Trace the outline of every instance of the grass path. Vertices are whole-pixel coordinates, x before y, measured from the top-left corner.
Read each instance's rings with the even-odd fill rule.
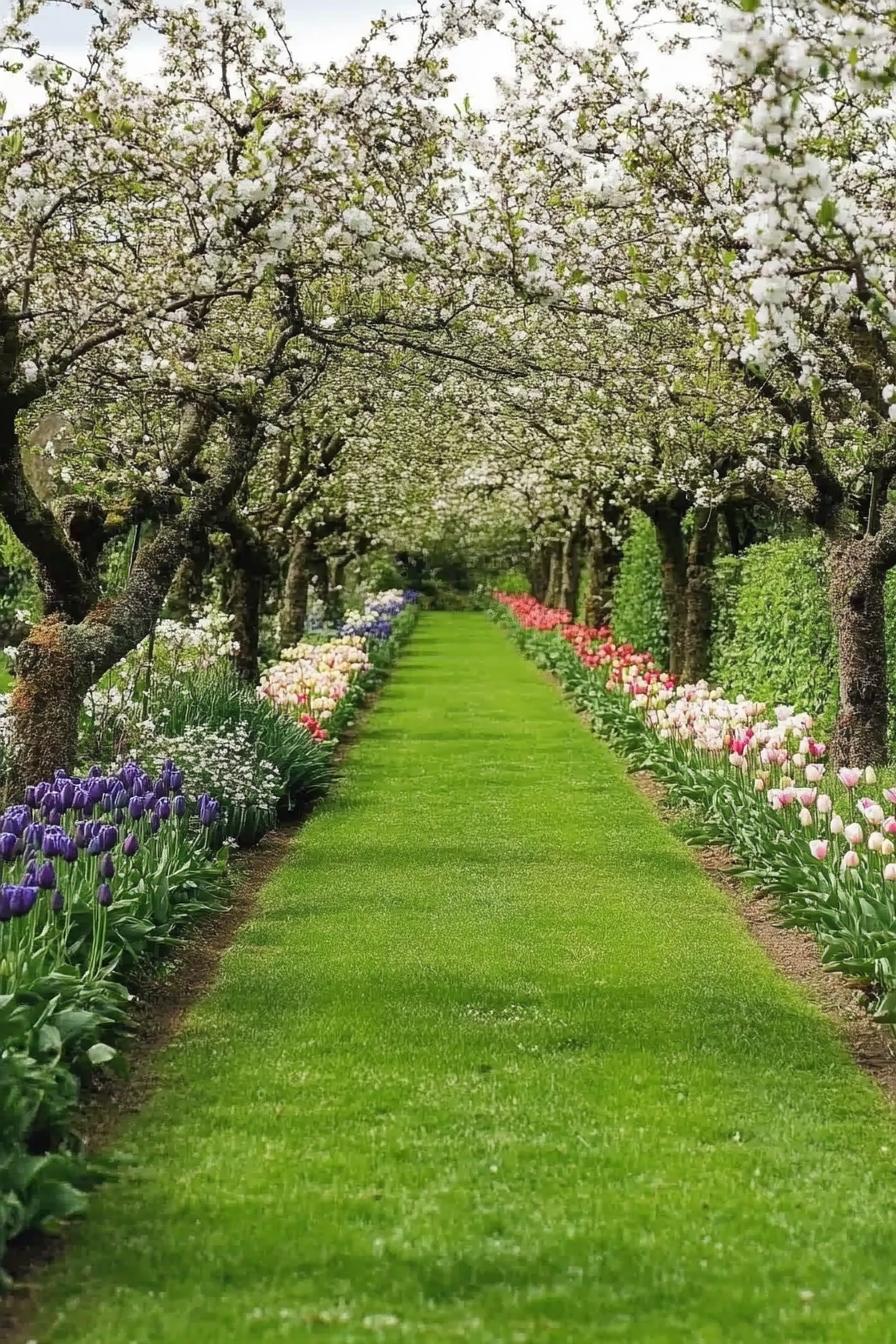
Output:
[[[161,1061],[161,1087],[121,1138],[136,1163],[126,1182],[105,1189],[40,1289],[44,1308],[29,1335],[40,1344],[255,1344],[286,1340],[573,1344],[625,1340],[641,1344],[888,1340],[896,1330],[896,1120],[814,1010],[771,969],[716,891],[551,687],[481,615],[427,616],[349,760],[344,784],[311,821],[224,962],[219,982]]]

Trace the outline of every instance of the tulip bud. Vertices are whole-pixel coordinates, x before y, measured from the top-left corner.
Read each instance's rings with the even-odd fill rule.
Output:
[[[846,839],[853,845],[857,845],[862,843],[864,839],[864,832],[862,826],[858,823],[850,823],[844,827],[843,833]]]
[[[51,908],[54,913],[59,913],[63,910],[64,904],[64,899],[61,891],[57,888],[53,893],[51,900]]]
[[[860,861],[858,853],[854,850],[850,848],[843,856],[841,863],[841,871],[845,873],[855,869],[859,866]]]
[[[112,902],[112,892],[107,882],[102,882],[97,889],[96,896],[98,904],[103,907],[108,907]]]
[[[761,777],[756,777],[754,780],[754,791],[759,792],[764,791],[766,787],[765,780]]]
[[[864,774],[865,782],[869,784],[873,784],[877,782],[876,770],[870,765],[865,768]]]
[[[842,818],[838,813],[833,813],[830,820],[829,827],[831,834],[838,835],[844,833],[844,823]]]
[[[822,839],[816,839],[809,842],[809,848],[813,858],[820,861],[826,860],[828,854],[829,842]]]
[[[105,879],[110,879],[114,877],[115,873],[115,868],[114,863],[109,853],[104,853],[101,858],[99,868],[100,875]]]
[[[879,852],[884,842],[884,836],[878,831],[874,831],[869,834],[867,842],[869,851],[874,852]]]
[[[122,845],[122,850],[125,856],[129,858],[135,856],[139,849],[139,840],[135,834],[129,833],[125,838]]]
[[[800,825],[804,828],[806,828],[813,825],[814,821],[812,812],[807,808],[803,807],[800,811],[799,816]]]

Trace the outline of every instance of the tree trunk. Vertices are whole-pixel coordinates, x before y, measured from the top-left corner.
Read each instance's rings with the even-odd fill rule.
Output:
[[[545,603],[547,598],[549,579],[549,548],[543,544],[536,547],[531,553],[527,569],[531,593],[540,602]]]
[[[209,559],[208,545],[193,554],[186,557],[181,563],[175,575],[166,604],[167,609],[173,619],[185,620],[196,610],[202,607],[204,579]]]
[[[840,765],[862,766],[883,763],[887,757],[888,690],[885,633],[884,586],[886,571],[875,552],[875,537],[866,536],[828,543],[828,593],[837,639],[839,687],[839,708],[831,743],[832,758]]]
[[[562,544],[558,542],[551,542],[548,547],[548,577],[545,601],[547,606],[555,608],[561,606],[562,579]]]
[[[582,562],[582,542],[580,530],[576,529],[564,539],[562,548],[561,569],[560,598],[559,605],[575,619],[577,614]]]
[[[289,556],[280,609],[280,636],[281,648],[291,647],[300,640],[304,631],[307,615],[309,588],[309,543],[307,537],[301,535],[295,538]]]
[[[231,574],[227,594],[227,608],[233,620],[233,637],[239,647],[234,659],[234,664],[241,679],[253,685],[258,681],[261,606],[264,592],[264,572],[260,567],[236,562]]]
[[[590,535],[587,557],[587,594],[584,617],[586,625],[593,627],[608,626],[611,620],[613,592],[621,558],[621,548],[604,528],[599,528]]]
[[[50,616],[36,625],[19,648],[12,704],[15,727],[10,784],[11,798],[18,799],[26,784],[52,779],[57,768],[71,769],[77,759],[80,714],[84,696],[94,680],[88,648],[81,646],[80,627],[67,624],[57,616]]]
[[[694,527],[688,546],[686,580],[686,607],[682,654],[682,677],[687,682],[699,681],[707,675],[712,621],[712,567],[718,535],[718,515],[714,510],[700,509],[695,512]]]
[[[650,514],[655,527],[661,555],[661,578],[668,625],[669,655],[669,671],[679,677],[683,669],[687,602],[687,554],[683,529],[684,513],[677,509],[657,507]]]

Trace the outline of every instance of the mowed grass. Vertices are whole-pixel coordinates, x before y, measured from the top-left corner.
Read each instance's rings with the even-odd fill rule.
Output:
[[[121,1182],[100,1192],[66,1256],[40,1282],[40,1315],[26,1333],[40,1344],[245,1344],[280,1340],[399,1340],[505,1344],[617,1340],[651,1342],[883,1341],[896,1331],[896,1131],[892,1112],[852,1064],[819,1014],[772,969],[714,888],[543,677],[480,614],[428,615],[348,760],[345,781],[309,823],[223,963],[219,981],[162,1059],[160,1087],[120,1140],[136,1164]]]

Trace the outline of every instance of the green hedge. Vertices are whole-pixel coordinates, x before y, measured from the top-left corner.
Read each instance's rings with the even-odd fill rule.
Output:
[[[650,650],[659,661],[664,663],[668,656],[668,627],[661,585],[661,557],[653,525],[644,514],[634,513],[629,535],[623,547],[621,562],[613,596],[612,625],[616,640],[630,642],[638,649]]]
[[[741,693],[775,704],[784,702],[809,711],[825,723],[831,723],[836,709],[837,690],[835,640],[826,600],[824,550],[819,539],[807,538],[785,541],[775,540],[754,546],[740,556],[723,558],[715,565],[715,619],[711,661],[712,677],[730,692]]]

